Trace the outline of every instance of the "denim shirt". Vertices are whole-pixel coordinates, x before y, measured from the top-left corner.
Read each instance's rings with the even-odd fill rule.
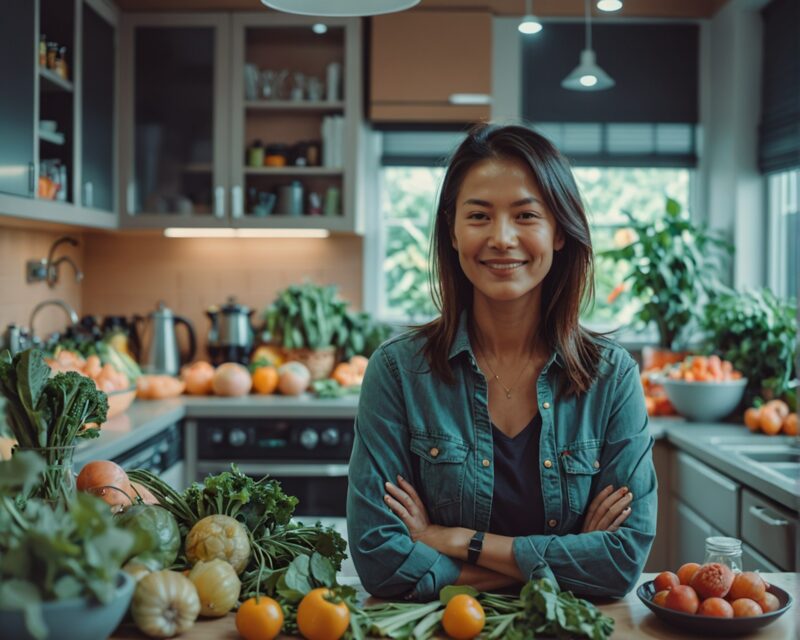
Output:
[[[462,563],[420,542],[413,542],[403,522],[384,504],[384,482],[402,474],[416,488],[434,524],[486,531],[489,527],[493,489],[493,446],[486,379],[478,367],[468,337],[465,312],[448,357],[457,382],[450,386],[433,375],[421,350],[424,337],[409,332],[385,342],[371,357],[362,385],[349,470],[347,508],[349,549],[364,587],[376,597],[415,597],[423,601],[436,598],[441,588],[457,581]],[[536,380],[538,406],[542,419],[539,461],[546,533],[513,538],[513,553],[521,574],[529,579],[546,577],[581,595],[622,597],[636,585],[656,532],[657,484],[651,455],[652,441],[637,364],[623,348],[601,338],[602,356],[597,379],[585,394],[563,398],[557,394],[561,357],[554,352]],[[581,533],[584,515],[593,496],[608,485],[628,487],[633,494],[632,513],[616,532]]]

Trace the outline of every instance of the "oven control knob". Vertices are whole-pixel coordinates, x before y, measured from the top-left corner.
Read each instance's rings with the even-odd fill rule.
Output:
[[[313,449],[317,446],[319,439],[318,432],[311,428],[306,428],[301,432],[300,437],[300,443],[304,448],[309,450]]]
[[[247,435],[245,431],[239,428],[235,428],[230,431],[228,439],[230,445],[236,447],[240,447],[247,443]]]
[[[213,444],[222,444],[224,440],[224,432],[220,429],[217,428],[212,430],[210,435],[210,439]]]
[[[340,438],[339,432],[336,428],[331,427],[324,429],[321,435],[321,440],[323,444],[329,447],[334,447],[339,444]]]

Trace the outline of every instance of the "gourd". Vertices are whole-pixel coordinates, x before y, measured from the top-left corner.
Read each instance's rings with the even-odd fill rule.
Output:
[[[185,544],[187,560],[193,565],[200,560],[207,561],[216,558],[227,561],[239,575],[245,568],[249,560],[251,550],[247,532],[243,525],[235,519],[229,516],[217,514],[205,517],[194,525],[186,537]]]
[[[220,617],[226,615],[236,604],[240,595],[241,583],[233,567],[226,561],[219,559],[214,559],[207,562],[198,561],[188,575],[197,590],[201,605],[200,615],[211,617]]]
[[[117,522],[119,526],[132,532],[147,535],[152,542],[150,550],[139,554],[131,559],[147,564],[154,562],[161,568],[169,567],[175,560],[180,549],[181,541],[179,528],[175,517],[163,507],[159,506],[140,503],[129,507],[121,514],[117,516]]]
[[[143,633],[153,638],[166,638],[183,633],[192,627],[199,613],[201,607],[196,588],[188,578],[180,573],[163,570],[145,575],[137,584],[131,606],[131,614],[136,625]]]

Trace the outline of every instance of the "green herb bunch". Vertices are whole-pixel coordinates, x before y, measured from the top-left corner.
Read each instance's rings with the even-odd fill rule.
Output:
[[[333,528],[290,522],[298,498],[284,494],[278,481],[265,477],[255,480],[240,472],[235,464],[230,471],[208,476],[203,483],[194,483],[183,492],[177,492],[152,473],[142,470],[127,472],[131,480],[142,484],[152,492],[162,505],[175,516],[183,538],[200,519],[209,515],[220,514],[234,517],[245,525],[250,537],[252,553],[250,561],[242,576],[242,600],[260,593],[274,595],[293,560],[299,557],[309,557],[316,552],[330,562],[335,574],[345,557],[346,542]],[[188,566],[185,556],[178,556],[179,569]]]
[[[39,640],[49,636],[40,611],[42,602],[79,597],[90,597],[102,603],[108,602],[115,594],[120,567],[131,556],[148,550],[153,541],[116,526],[107,504],[97,497],[83,493],[75,495],[68,503],[55,506],[38,499],[23,500],[19,496],[28,494],[40,481],[47,466],[40,456],[32,451],[16,452],[11,460],[0,463],[0,609],[20,609],[24,611],[28,631]]]
[[[703,303],[722,286],[723,259],[734,250],[732,245],[721,237],[709,231],[707,226],[694,223],[676,200],[667,197],[665,216],[654,223],[638,220],[632,213],[624,211],[634,238],[627,246],[600,252],[598,256],[629,263],[630,271],[624,280],[630,285],[625,289],[641,303],[635,319],[644,327],[655,322],[659,336],[659,346],[666,349],[679,348],[678,342],[683,333],[696,322]]]
[[[797,348],[797,301],[793,299],[781,300],[768,289],[745,291],[725,290],[709,301],[705,308],[701,326],[705,333],[706,350],[731,362],[735,368],[748,378],[747,398],[750,402],[755,396],[763,395],[770,399],[787,395],[797,374],[796,366]]]

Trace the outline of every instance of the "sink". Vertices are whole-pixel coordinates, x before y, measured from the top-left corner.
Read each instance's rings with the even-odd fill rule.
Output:
[[[800,453],[792,450],[783,451],[778,450],[774,451],[766,451],[740,452],[743,456],[757,462],[768,463],[800,463]]]
[[[777,442],[768,444],[738,443],[721,444],[720,449],[744,459],[766,474],[775,475],[792,480],[800,479],[800,449],[792,442]]]

